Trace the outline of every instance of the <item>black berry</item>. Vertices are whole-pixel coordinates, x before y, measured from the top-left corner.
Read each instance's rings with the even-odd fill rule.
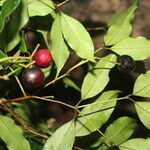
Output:
[[[124,55],[120,56],[117,60],[118,66],[117,64],[117,69],[121,72],[128,73],[134,71],[134,70],[136,66],[134,59],[130,56],[128,55]]]
[[[35,61],[35,65],[41,68],[45,68],[49,66],[52,62],[52,56],[49,50],[47,49],[40,49],[36,51],[33,58]]]
[[[28,90],[37,88],[38,87],[44,82],[45,78],[44,74],[40,68],[27,68],[29,69],[25,69],[22,73],[21,79],[22,81],[23,86]]]

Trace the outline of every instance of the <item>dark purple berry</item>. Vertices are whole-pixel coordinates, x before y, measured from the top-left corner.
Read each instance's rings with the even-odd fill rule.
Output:
[[[126,55],[124,55],[120,56],[117,60],[118,66],[117,64],[117,69],[121,72],[128,73],[134,71],[134,70],[136,66],[134,59],[130,56]]]
[[[49,66],[52,62],[52,56],[49,50],[47,49],[40,49],[36,51],[33,58],[35,62],[35,65],[41,68],[45,68]]]
[[[28,90],[37,88],[38,87],[44,82],[45,78],[44,74],[40,68],[27,68],[29,69],[25,69],[22,73],[21,79],[22,81],[23,86]]]

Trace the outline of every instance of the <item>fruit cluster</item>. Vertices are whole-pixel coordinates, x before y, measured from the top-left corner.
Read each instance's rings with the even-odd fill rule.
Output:
[[[33,57],[33,59],[35,62],[35,66],[33,67],[28,68],[23,71],[22,74],[21,78],[23,86],[28,90],[34,89],[38,87],[43,84],[43,83],[45,79],[44,73],[43,72],[41,68],[45,68],[49,66],[50,64],[51,66],[52,60],[52,56],[49,50],[47,49],[40,49],[36,51]]]

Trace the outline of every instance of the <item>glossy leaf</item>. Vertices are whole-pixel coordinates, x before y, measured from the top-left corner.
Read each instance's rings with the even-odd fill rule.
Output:
[[[136,80],[134,86],[134,92],[133,90],[134,95],[139,96],[146,97],[150,97],[150,71],[148,71],[144,74],[141,74]]]
[[[44,16],[49,14],[53,12],[54,12],[55,7],[54,6],[52,1],[50,0],[43,0],[45,1],[41,0],[27,0],[28,4],[28,8],[29,14],[30,17],[37,16]]]
[[[20,3],[21,0],[8,0],[4,2],[2,6],[0,17],[0,31],[1,33],[4,28],[6,18],[17,8]]]
[[[76,121],[76,136],[84,136],[89,134],[95,131],[100,128],[103,124],[107,122],[107,121],[114,109],[115,103],[116,105],[116,100],[113,100],[117,98],[119,91],[106,91],[108,92],[103,92],[103,93],[96,101],[92,103],[87,105],[81,112],[78,117]],[[110,101],[111,100],[113,101]],[[110,102],[107,102],[108,101]]]
[[[128,141],[124,143],[119,146],[120,150],[149,150],[150,148],[150,138],[144,139],[140,138],[136,138],[134,139],[128,140]]]
[[[109,46],[112,45],[113,45],[117,43],[126,38],[128,38],[131,33],[132,29],[132,27],[130,23],[133,18],[135,9],[137,8],[137,0],[135,0],[135,1],[125,12],[120,15],[119,14],[119,18],[118,15],[116,20],[116,16],[112,22],[111,20],[111,24],[112,24],[108,30],[108,31],[105,37],[104,36],[105,45]]]
[[[27,23],[29,18],[28,19],[27,5],[26,0],[21,0],[21,2],[15,11],[12,13],[10,18],[5,27],[3,31],[0,35],[0,47],[1,49],[7,51],[5,52],[12,50],[20,41],[20,37],[19,33],[22,27]]]
[[[111,63],[116,61],[116,56],[113,54],[111,54],[107,56],[103,58],[102,57],[102,61],[101,59],[94,68],[90,71],[88,73],[85,77],[82,85],[81,92],[81,99],[84,100],[92,97],[98,94],[105,88],[109,81],[109,72],[112,67],[114,67],[114,65],[115,64]]]
[[[68,44],[77,54],[79,56],[82,58],[89,60],[94,62],[94,46],[91,38],[89,34],[81,23],[75,19],[71,17],[66,15],[66,14],[61,13],[62,17],[62,28],[64,36]]]
[[[150,129],[150,102],[136,102],[135,105],[136,110],[139,117],[142,123],[149,129]]]
[[[16,125],[12,119],[8,117],[0,115],[0,135],[1,139],[5,142],[8,149],[11,150],[19,150],[23,149],[26,150],[30,150],[30,146],[27,140],[24,138],[23,133],[23,132],[20,127]]]
[[[124,142],[132,135],[135,128],[136,127],[135,120],[131,118],[127,117],[122,117],[120,118],[119,118],[112,123],[106,130],[105,135],[103,139],[104,142],[111,146],[114,145],[119,145]]]
[[[142,37],[138,37],[136,38],[129,38],[125,39],[118,43],[114,45],[111,49],[115,52],[120,55],[129,55],[135,60],[141,60],[146,59],[150,57],[150,40],[145,39],[147,38]]]
[[[75,138],[75,131],[74,120],[71,120],[71,121],[65,124],[56,130],[52,136],[48,139],[43,149],[44,150],[72,150],[73,145]]]
[[[62,19],[60,15],[57,15],[57,16],[53,24],[51,31],[51,49],[52,55],[57,67],[57,77],[58,75],[68,58],[70,53],[69,52],[68,48],[64,40],[62,33]]]

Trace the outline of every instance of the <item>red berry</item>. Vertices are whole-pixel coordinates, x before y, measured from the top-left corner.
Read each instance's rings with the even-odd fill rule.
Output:
[[[45,78],[44,74],[40,68],[27,68],[29,69],[25,69],[22,73],[21,79],[22,81],[23,86],[28,90],[33,89],[38,87],[44,82]]]
[[[36,51],[33,58],[35,61],[35,65],[41,68],[45,68],[49,66],[52,62],[52,56],[49,50],[47,49],[40,49]]]

